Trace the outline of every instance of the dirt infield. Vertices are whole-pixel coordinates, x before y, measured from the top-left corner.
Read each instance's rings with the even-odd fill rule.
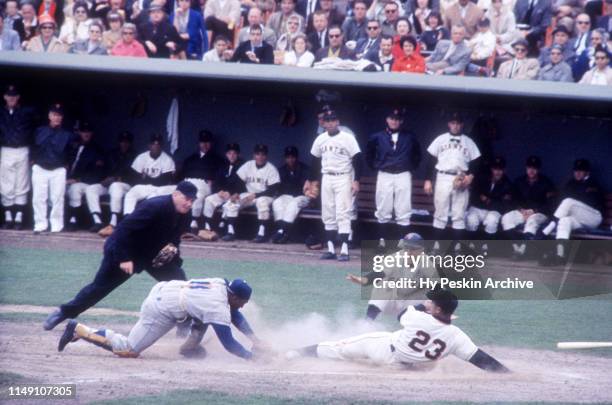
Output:
[[[39,324],[0,322],[1,370],[19,374],[36,381],[47,383],[76,383],[79,402],[160,393],[178,389],[200,388],[237,395],[265,394],[285,398],[303,397],[321,400],[343,398],[342,402],[354,400],[375,401],[495,401],[612,402],[612,392],[607,389],[612,360],[563,352],[511,349],[499,347],[484,347],[503,361],[513,370],[513,374],[500,376],[488,374],[456,359],[444,359],[432,370],[418,372],[308,359],[289,362],[279,355],[266,362],[249,363],[225,354],[214,339],[207,342],[209,354],[206,359],[183,359],[177,352],[180,340],[171,333],[137,359],[122,359],[94,346],[81,342],[70,344],[63,353],[57,353],[56,346],[62,327],[54,331],[43,333]],[[118,330],[125,330],[125,325],[117,325]]]

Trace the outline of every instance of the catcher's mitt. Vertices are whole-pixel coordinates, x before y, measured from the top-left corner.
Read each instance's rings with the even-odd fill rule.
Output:
[[[453,188],[456,190],[464,190],[467,188],[466,177],[464,173],[460,173],[454,178],[453,183]]]
[[[309,198],[314,199],[318,198],[320,191],[320,183],[317,181],[312,181],[311,183],[310,181],[310,186],[305,190],[304,195]]]
[[[152,267],[157,268],[161,267],[171,262],[175,257],[178,253],[178,248],[171,243],[169,243],[161,249],[152,262]]]

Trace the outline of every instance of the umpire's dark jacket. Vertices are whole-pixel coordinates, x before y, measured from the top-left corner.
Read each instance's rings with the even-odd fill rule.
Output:
[[[403,172],[415,170],[419,165],[421,158],[420,146],[413,133],[403,131],[399,132],[397,143],[394,151],[391,133],[386,130],[370,135],[366,149],[366,160],[371,169],[395,174]]]
[[[130,261],[134,261],[134,271],[138,272],[150,268],[153,259],[163,247],[170,243],[178,247],[180,243],[180,236],[188,230],[191,219],[191,214],[180,214],[176,211],[171,195],[165,195],[144,200],[136,207],[135,211],[122,220],[105,244],[105,255],[111,255],[113,261],[118,263]]]

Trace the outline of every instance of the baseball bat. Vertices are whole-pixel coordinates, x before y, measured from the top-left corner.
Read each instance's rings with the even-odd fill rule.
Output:
[[[557,342],[557,349],[582,349],[603,348],[608,348],[612,347],[612,342]]]

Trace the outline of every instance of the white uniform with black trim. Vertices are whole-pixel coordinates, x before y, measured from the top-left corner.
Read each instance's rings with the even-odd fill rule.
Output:
[[[236,173],[239,178],[246,184],[247,192],[240,194],[240,200],[235,202],[229,201],[223,205],[223,216],[229,218],[234,218],[238,216],[240,209],[255,205],[257,210],[257,215],[259,220],[266,220],[270,219],[270,210],[273,200],[273,196],[261,196],[249,201],[244,198],[250,194],[257,194],[265,191],[271,186],[280,182],[280,175],[277,169],[272,163],[268,162],[262,167],[257,167],[255,160],[250,160],[241,166]]]
[[[351,230],[352,196],[352,184],[354,177],[354,169],[352,163],[352,158],[361,151],[354,135],[341,131],[332,137],[325,131],[316,138],[311,149],[311,154],[315,157],[321,159],[321,167],[322,175],[321,190],[322,220],[327,231],[337,231],[342,234],[349,234]]]
[[[317,356],[323,358],[358,361],[368,360],[380,365],[399,363],[407,364],[424,363],[439,360],[449,355],[454,355],[467,362],[476,352],[478,348],[466,334],[456,326],[445,323],[424,312],[416,310],[413,306],[409,306],[400,319],[403,329],[393,332],[379,332],[369,333],[333,342],[322,342],[317,347]]]
[[[148,178],[156,178],[164,174],[173,172],[176,170],[174,161],[168,154],[162,151],[160,155],[155,159],[151,157],[150,152],[146,151],[137,156],[131,166],[133,170]],[[125,194],[124,207],[124,214],[126,215],[133,212],[138,202],[144,199],[160,195],[170,194],[176,189],[176,185],[160,186],[155,186],[148,184],[140,184],[134,186]]]
[[[114,352],[129,352],[140,353],[152,345],[174,327],[177,321],[183,321],[189,316],[206,324],[213,323],[221,325],[230,326],[231,322],[231,313],[227,295],[227,282],[221,278],[205,278],[186,281],[178,280],[157,283],[151,290],[141,307],[140,318],[127,337],[108,329],[105,330],[105,336],[111,344]]]
[[[453,229],[461,230],[465,229],[465,215],[469,200],[469,190],[455,190],[452,182],[459,173],[468,171],[469,163],[482,155],[472,139],[465,135],[454,136],[447,132],[434,139],[427,149],[428,153],[438,160],[435,168],[437,172],[434,191],[434,204],[435,208],[433,226],[438,229],[445,229],[450,215]]]

